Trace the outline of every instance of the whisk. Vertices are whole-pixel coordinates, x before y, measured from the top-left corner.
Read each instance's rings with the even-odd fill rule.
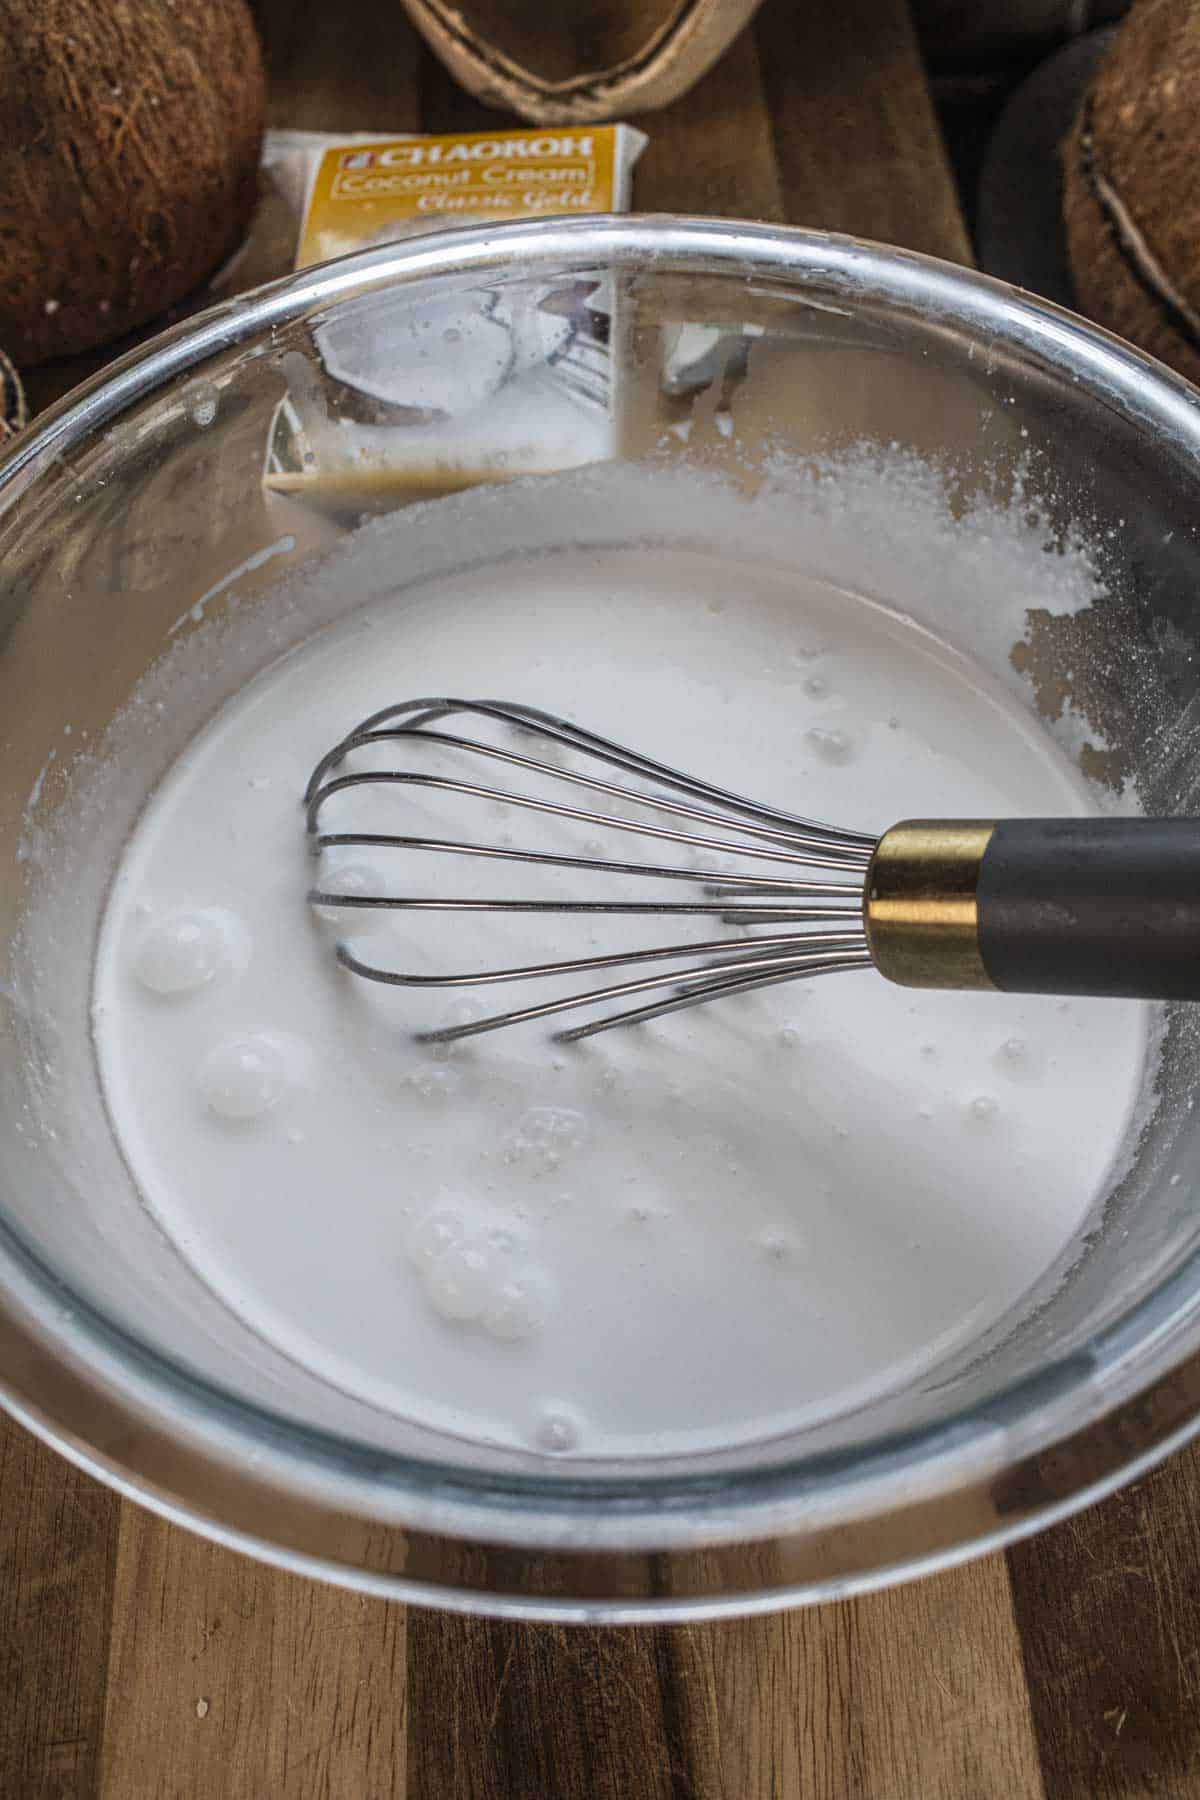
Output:
[[[898,823],[879,836],[809,820],[702,780],[549,713],[514,701],[418,698],[385,708],[360,723],[319,761],[305,793],[306,826],[313,854],[346,845],[411,854],[416,867],[435,855],[533,872],[565,870],[581,885],[570,897],[339,892],[318,882],[306,896],[313,907],[463,914],[688,918],[726,927],[724,935],[509,966],[427,972],[383,967],[339,941],[336,957],[356,977],[409,989],[485,989],[511,983],[540,985],[529,1003],[416,1034],[425,1042],[445,1043],[537,1019],[585,1013],[554,1033],[564,1043],[778,983],[870,968],[901,986],[1176,999],[1200,999],[1200,820],[1084,817],[1037,820],[915,820]],[[339,796],[362,788],[514,809],[528,820],[582,827],[601,842],[599,854],[485,841],[484,837],[333,829]],[[615,898],[610,883],[627,878],[657,882],[679,897]],[[355,754],[385,744],[401,767],[353,767]],[[431,749],[456,770],[446,775],[428,767]],[[717,874],[694,866],[698,858],[722,859]],[[485,735],[495,724],[505,729],[503,742]]]

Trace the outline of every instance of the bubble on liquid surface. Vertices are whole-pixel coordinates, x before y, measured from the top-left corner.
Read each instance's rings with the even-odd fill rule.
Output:
[[[827,696],[829,691],[828,681],[822,676],[818,674],[812,674],[805,679],[803,684],[804,690],[811,698],[823,698]]]
[[[416,1269],[430,1305],[443,1319],[485,1331],[498,1341],[516,1344],[534,1338],[548,1313],[552,1298],[552,1282],[533,1254],[529,1234],[513,1221],[491,1222],[452,1204],[440,1204],[416,1223],[408,1238],[408,1257]]]
[[[989,1125],[994,1123],[999,1110],[997,1101],[993,1096],[986,1094],[979,1094],[974,1096],[967,1102],[966,1111],[971,1122],[980,1125]]]
[[[566,1454],[578,1448],[582,1435],[582,1427],[579,1418],[571,1408],[554,1403],[549,1403],[540,1409],[535,1419],[533,1437],[536,1448],[550,1454]]]
[[[447,1104],[454,1101],[460,1094],[462,1086],[462,1076],[457,1070],[444,1064],[435,1063],[431,1066],[416,1070],[407,1077],[407,1084],[424,1100],[434,1104]]]
[[[482,1316],[482,1324],[493,1337],[503,1342],[517,1343],[526,1341],[535,1336],[543,1322],[547,1306],[546,1282],[533,1271],[512,1276],[501,1282],[489,1299]]]
[[[451,1208],[435,1208],[416,1224],[409,1238],[409,1255],[419,1266],[430,1264],[446,1251],[464,1241],[469,1234],[469,1227],[462,1214]]]
[[[162,997],[181,997],[192,994],[209,984],[230,962],[237,924],[215,910],[176,911],[152,925],[141,941],[135,957],[134,972],[141,986]]]
[[[268,1114],[282,1099],[292,1083],[293,1073],[288,1056],[281,1045],[268,1036],[262,1034],[234,1039],[218,1046],[204,1059],[199,1072],[200,1088],[209,1111],[222,1120],[237,1123],[251,1122]]]
[[[426,1292],[433,1307],[442,1317],[454,1321],[471,1321],[480,1317],[494,1297],[495,1283],[492,1260],[480,1244],[467,1241],[451,1244],[430,1262],[424,1277]]]
[[[328,870],[322,870],[313,884],[320,892],[355,898],[386,893],[386,888],[378,872],[367,864],[338,864]],[[357,935],[387,923],[388,909],[317,904],[312,907],[314,914],[324,922],[332,924]]]
[[[781,1047],[790,1050],[796,1049],[803,1042],[803,1034],[801,1028],[795,1024],[790,1022],[782,1025],[777,1032],[777,1040]]]
[[[771,1227],[761,1233],[756,1240],[758,1248],[764,1260],[770,1265],[781,1268],[794,1263],[801,1254],[803,1247],[800,1237],[795,1231],[780,1227]]]
[[[201,379],[189,383],[185,391],[184,398],[192,424],[201,429],[207,428],[215,421],[218,411],[220,398],[219,391],[213,383]]]
[[[591,1136],[589,1123],[584,1114],[572,1108],[556,1106],[534,1106],[523,1114],[505,1146],[505,1159],[511,1163],[523,1164],[537,1174],[548,1174],[558,1169],[566,1158],[576,1155],[587,1147]]]
[[[999,1071],[1005,1076],[1014,1080],[1035,1078],[1041,1073],[1041,1061],[1036,1050],[1023,1036],[1012,1036],[1001,1043],[997,1050],[995,1060]]]
[[[834,728],[813,727],[805,733],[807,741],[824,761],[832,765],[843,765],[853,760],[857,752],[854,740],[844,731]]]

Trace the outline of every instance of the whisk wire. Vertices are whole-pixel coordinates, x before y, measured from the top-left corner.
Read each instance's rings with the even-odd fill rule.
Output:
[[[582,823],[622,830],[712,851],[809,866],[859,867],[869,856],[855,846],[832,849],[804,833],[793,833],[785,840],[778,831],[769,832],[752,824],[729,820],[666,800],[581,776],[553,765],[508,755],[506,759],[546,777],[594,789],[635,804],[730,828],[769,842],[770,848],[751,846],[735,840],[707,838],[561,804],[536,797],[416,771],[369,771],[325,780],[308,803],[307,825],[317,851],[334,841],[315,832],[318,816],[326,802],[341,790],[375,784],[406,785],[459,793],[498,804],[515,806]],[[401,731],[373,732],[355,741],[354,749],[382,741],[411,740],[438,744],[487,755],[495,754],[490,747],[471,740],[407,728]]]
[[[805,962],[802,966],[789,968],[782,972],[714,982],[696,990],[683,990],[670,998],[614,1014],[607,1014],[592,1022],[555,1033],[555,1042],[573,1043],[612,1029],[642,1023],[719,998],[752,991],[802,978],[808,979],[822,974],[841,973],[872,966],[869,952],[865,950],[852,955]],[[492,1022],[481,1022],[482,1029],[492,1029]]]
[[[824,842],[840,842],[857,847],[868,860],[876,840],[867,834],[810,820],[760,803],[687,774],[550,713],[518,703],[448,698],[414,699],[383,709],[363,721],[319,762],[304,794],[307,805],[330,769],[390,720],[406,717],[411,733],[456,713],[466,712],[538,734],[567,748],[582,751],[613,767],[656,781],[673,790],[711,801],[761,822],[775,825],[785,832],[812,831]]]
[[[680,989],[682,977],[677,969],[611,984],[596,990],[543,1001],[496,1016],[417,1034],[419,1042],[447,1043],[510,1025],[669,986],[677,990],[671,1002],[662,1006],[663,1011],[698,1003],[709,994],[692,988]],[[856,933],[829,934],[825,950],[808,953],[787,952],[707,965],[709,978],[703,985],[706,991],[734,991],[776,976],[791,979],[811,968],[816,973],[832,962],[851,967],[847,960],[855,955]],[[559,1041],[574,1041],[589,1033],[586,1028],[569,1032]],[[563,973],[562,965],[547,965],[538,973]],[[596,1021],[597,1026],[615,1021]]]
[[[402,850],[607,876],[644,878],[700,886],[704,899],[646,900],[363,894],[313,887],[307,896],[314,907],[467,913],[716,917],[729,926],[796,925],[827,928],[653,946],[483,970],[424,973],[383,968],[339,943],[336,956],[348,971],[376,982],[406,988],[471,988],[701,957],[690,969],[673,967],[418,1034],[424,1042],[446,1043],[520,1023],[647,994],[655,997],[557,1033],[565,1042],[782,981],[871,965],[862,920],[862,885],[875,839],[765,806],[684,773],[540,710],[506,702],[418,699],[384,709],[361,723],[318,762],[305,792],[306,824],[313,852],[351,846]],[[721,869],[716,884],[692,868],[414,833],[321,829],[323,810],[341,794],[369,788],[413,791],[502,807],[603,833],[620,832],[710,857],[776,865],[769,870]],[[335,774],[349,755],[386,744],[493,760],[526,773],[701,828],[695,831],[568,803],[549,792],[529,794],[419,769],[375,768]],[[644,790],[478,739],[429,728],[462,712],[514,728],[652,785]],[[843,881],[782,875],[779,865],[849,876]]]

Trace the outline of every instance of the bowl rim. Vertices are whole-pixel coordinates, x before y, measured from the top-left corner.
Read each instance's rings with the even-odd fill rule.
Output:
[[[554,1472],[502,1475],[379,1451],[269,1412],[194,1375],[69,1291],[0,1214],[0,1401],[24,1424],[98,1479],[170,1518],[267,1561],[398,1598],[511,1616],[630,1620],[754,1611],[860,1591],[999,1547],[1110,1492],[1200,1431],[1200,1250],[1082,1347],[972,1407],[842,1453],[824,1452],[721,1476],[665,1472],[620,1479]],[[601,216],[460,228],[338,258],[213,307],[132,350],[48,409],[0,460],[0,517],[5,516],[48,463],[212,356],[337,301],[428,278],[547,273],[600,264],[830,286],[949,322],[1071,373],[1095,395],[1200,467],[1200,392],[1141,352],[1051,303],[995,279],[916,253],[838,234],[700,218]]]

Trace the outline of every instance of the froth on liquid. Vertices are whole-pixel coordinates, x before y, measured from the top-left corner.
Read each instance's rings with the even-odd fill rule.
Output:
[[[415,691],[501,694],[558,711],[725,785],[809,815],[878,831],[903,816],[1086,812],[1089,794],[1010,692],[925,633],[870,603],[751,561],[662,548],[519,559],[426,585],[321,636],[246,689],[195,742],[147,809],[126,852],[105,923],[95,976],[98,1052],[115,1127],[146,1200],[208,1283],[265,1337],[342,1389],[435,1428],[553,1456],[656,1455],[726,1446],[802,1427],[913,1378],[1009,1309],[1061,1251],[1101,1192],[1139,1089],[1147,1036],[1137,1004],[907,993],[868,973],[764,989],[562,1052],[538,1024],[441,1054],[413,1043],[412,1029],[478,1015],[477,998],[370,988],[335,964],[338,936],[397,966],[484,966],[594,950],[603,930],[512,918],[466,926],[452,915],[310,914],[299,796],[317,758],[358,719]],[[320,882],[332,892],[401,891],[411,870],[350,850],[326,856]],[[418,817],[507,843],[526,828],[509,808],[467,818],[422,799]],[[377,794],[344,803],[339,828],[381,829]],[[562,841],[594,855],[594,828]],[[548,873],[542,891],[567,892],[570,879]]]

